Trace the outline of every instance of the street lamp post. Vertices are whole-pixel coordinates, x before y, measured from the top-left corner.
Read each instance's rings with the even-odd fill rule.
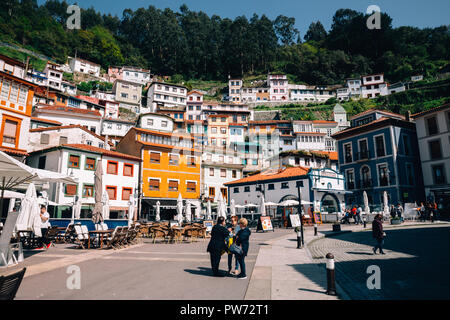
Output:
[[[298,193],[298,202],[299,202],[298,206],[298,210],[300,217],[300,226],[301,240],[303,246],[304,244],[304,238],[303,227],[302,214],[301,197],[301,193],[300,188],[303,187],[303,181],[300,180],[296,182],[296,185]]]

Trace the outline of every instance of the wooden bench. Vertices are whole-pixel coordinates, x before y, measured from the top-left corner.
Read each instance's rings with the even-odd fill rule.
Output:
[[[0,300],[13,300],[15,297],[23,278],[27,268],[23,268],[22,270],[16,273],[5,276],[0,276]]]

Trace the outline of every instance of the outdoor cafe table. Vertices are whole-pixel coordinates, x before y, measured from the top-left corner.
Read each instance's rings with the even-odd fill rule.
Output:
[[[92,235],[100,235],[100,248],[103,248],[103,241],[104,235],[110,235],[115,230],[113,229],[109,229],[107,230],[99,230],[89,231],[89,234]],[[90,249],[91,237],[89,237],[88,244],[88,249]]]

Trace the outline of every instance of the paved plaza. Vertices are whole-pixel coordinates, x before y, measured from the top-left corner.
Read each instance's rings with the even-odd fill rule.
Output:
[[[217,278],[211,276],[209,255],[205,250],[209,240],[178,244],[152,243],[150,239],[144,239],[139,244],[118,250],[82,250],[71,244],[58,244],[46,251],[27,251],[25,260],[17,266],[0,269],[0,274],[9,273],[27,266],[27,272],[15,299],[55,299],[59,300],[100,299],[221,300],[312,300],[365,299],[449,299],[450,277],[446,271],[449,266],[450,224],[428,224],[408,223],[395,228],[385,224],[387,236],[385,248],[386,255],[373,255],[370,225],[364,230],[362,226],[342,225],[343,233],[334,235],[329,224],[319,226],[319,234],[314,236],[313,227],[305,227],[305,248],[297,249],[296,234],[292,229],[277,229],[273,232],[257,233],[253,230],[251,237],[249,254],[246,260],[248,279],[242,280],[233,277]],[[326,282],[325,255],[329,252],[334,253],[336,264],[337,296],[326,296]],[[378,265],[381,271],[381,290],[369,290],[365,284],[370,275],[366,272],[369,265]],[[81,274],[81,289],[67,289],[68,266],[79,266]],[[221,270],[227,270],[227,256],[223,254],[220,266]]]

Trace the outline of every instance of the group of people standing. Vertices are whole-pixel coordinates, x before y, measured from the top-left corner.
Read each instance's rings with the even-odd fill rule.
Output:
[[[346,209],[343,218],[341,219],[341,223],[346,223],[350,224],[350,218],[353,218],[355,224],[363,224],[361,217],[361,215],[363,212],[363,211],[360,205],[357,209],[356,206],[354,206],[350,209]]]
[[[219,266],[222,254],[224,253],[228,253],[228,275],[235,275],[240,279],[246,279],[245,257],[247,256],[249,248],[249,240],[251,232],[249,228],[247,219],[243,218],[238,220],[237,216],[233,216],[230,223],[228,225],[224,217],[219,217],[216,224],[211,231],[211,239],[208,245],[207,250],[210,254],[213,276],[219,277],[223,277],[227,275],[219,271]],[[239,253],[234,253],[230,250],[232,245],[239,247]],[[233,255],[235,258],[235,269],[233,273],[232,269],[232,263]]]
[[[439,220],[439,213],[437,203],[433,202],[426,202],[424,205],[423,201],[418,209],[419,219],[419,220],[424,222],[427,220],[431,220],[429,221],[434,222],[435,220]]]
[[[403,221],[403,214],[404,210],[400,202],[399,204],[398,202],[397,206],[391,205],[390,210],[390,214],[393,219],[397,217],[398,218],[402,221]]]

